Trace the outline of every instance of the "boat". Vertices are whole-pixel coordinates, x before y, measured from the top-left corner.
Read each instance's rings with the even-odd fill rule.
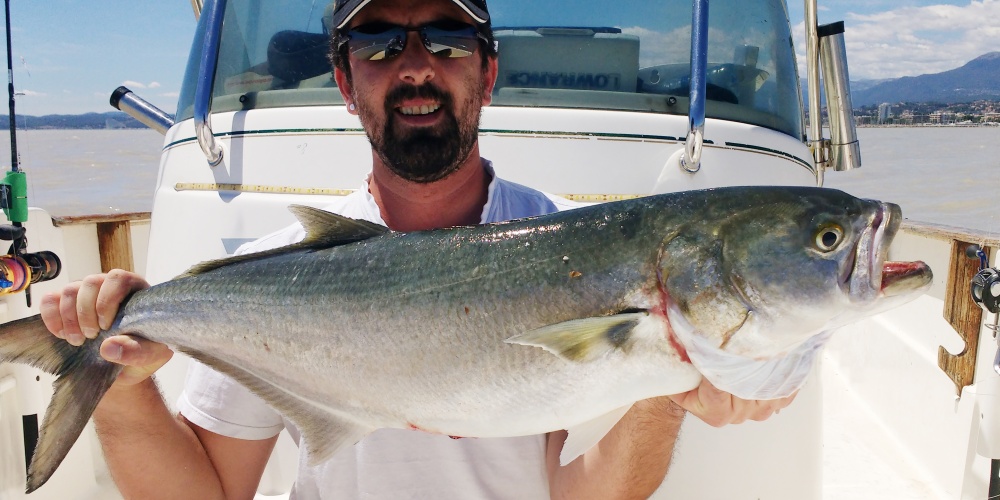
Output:
[[[576,200],[601,202],[661,193],[732,185],[822,185],[826,175],[847,175],[862,163],[851,112],[843,23],[818,26],[816,0],[805,0],[807,91],[802,92],[787,6],[783,0],[713,0],[710,13],[707,0],[635,0],[596,11],[580,0],[490,0],[490,6],[501,56],[499,82],[480,125],[481,150],[504,178]],[[891,250],[892,260],[924,260],[936,271],[932,289],[913,303],[842,329],[834,335],[794,404],[768,420],[714,429],[692,417],[685,421],[672,466],[655,499],[983,499],[1000,489],[1000,375],[995,371],[996,319],[969,291],[974,276],[988,292],[997,239],[978,231],[907,221]],[[369,146],[357,118],[347,112],[325,60],[328,28],[324,6],[313,1],[191,0],[198,23],[175,117],[167,115],[124,87],[113,92],[113,104],[165,135],[152,213],[65,217],[32,207],[23,226],[30,237],[29,252],[49,251],[59,256],[63,270],[55,278],[30,285],[35,297],[92,273],[118,268],[137,270],[154,284],[174,277],[193,264],[230,254],[240,245],[293,222],[288,204],[322,206],[358,188],[371,165]],[[50,481],[31,495],[24,494],[25,459],[50,396],[51,377],[34,369],[0,364],[0,499],[101,499],[118,497],[90,426]],[[295,475],[296,445],[283,433],[258,490],[258,499],[286,497]],[[168,403],[177,400],[188,362],[178,354],[157,376]],[[0,296],[0,322],[36,313],[21,291]]]

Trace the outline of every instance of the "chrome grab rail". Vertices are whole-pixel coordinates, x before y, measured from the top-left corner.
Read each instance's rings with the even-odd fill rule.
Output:
[[[202,13],[206,18],[206,29],[204,45],[199,68],[198,81],[195,94],[194,113],[194,121],[195,133],[199,144],[210,166],[214,167],[220,164],[223,158],[223,150],[220,144],[215,140],[210,123],[210,112],[215,74],[218,59],[224,15],[226,8],[226,0],[208,0]]]
[[[844,24],[842,21],[820,26],[816,29],[819,37],[819,55],[822,69],[824,86],[826,91],[827,111],[830,130],[830,139],[823,144],[829,148],[827,155],[827,168],[832,168],[836,171],[852,170],[861,166],[861,152],[854,119],[844,35]]]
[[[689,104],[689,125],[688,132],[685,142],[685,152],[680,159],[680,165],[686,172],[693,173],[700,171],[704,139],[704,134],[706,111],[706,95],[708,47],[708,30],[709,0],[692,0],[692,17]]]
[[[819,39],[818,29],[817,0],[804,0],[805,14],[805,26],[807,57],[807,78],[809,121],[808,144],[813,156],[818,187],[822,186],[828,161],[822,133],[821,101],[820,90]]]

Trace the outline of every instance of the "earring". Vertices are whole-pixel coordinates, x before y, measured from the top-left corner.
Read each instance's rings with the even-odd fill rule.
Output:
[[[356,105],[354,103],[350,103],[352,104],[349,104],[349,110],[351,111],[355,111],[356,109]]]

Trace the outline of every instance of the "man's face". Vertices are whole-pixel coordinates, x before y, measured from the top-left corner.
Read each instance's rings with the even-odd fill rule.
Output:
[[[476,146],[481,107],[489,103],[496,72],[496,62],[492,58],[484,71],[480,53],[464,58],[447,58],[429,53],[420,41],[418,33],[409,31],[405,48],[399,55],[385,60],[369,61],[350,57],[352,81],[348,84],[343,76],[338,77],[338,84],[356,105],[358,114],[375,152],[383,163],[398,176],[411,181],[425,183],[442,179],[459,168]],[[422,26],[428,23],[452,20],[472,24],[472,20],[450,0],[423,1],[415,0],[376,0],[366,7],[351,21],[350,28],[376,22],[412,27]]]

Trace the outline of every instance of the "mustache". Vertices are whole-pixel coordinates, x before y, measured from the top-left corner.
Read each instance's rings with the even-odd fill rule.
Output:
[[[452,99],[451,95],[430,83],[426,83],[419,86],[411,85],[402,85],[389,91],[385,100],[387,108],[391,109],[396,107],[406,100],[419,98],[438,101],[444,107],[450,106]]]

